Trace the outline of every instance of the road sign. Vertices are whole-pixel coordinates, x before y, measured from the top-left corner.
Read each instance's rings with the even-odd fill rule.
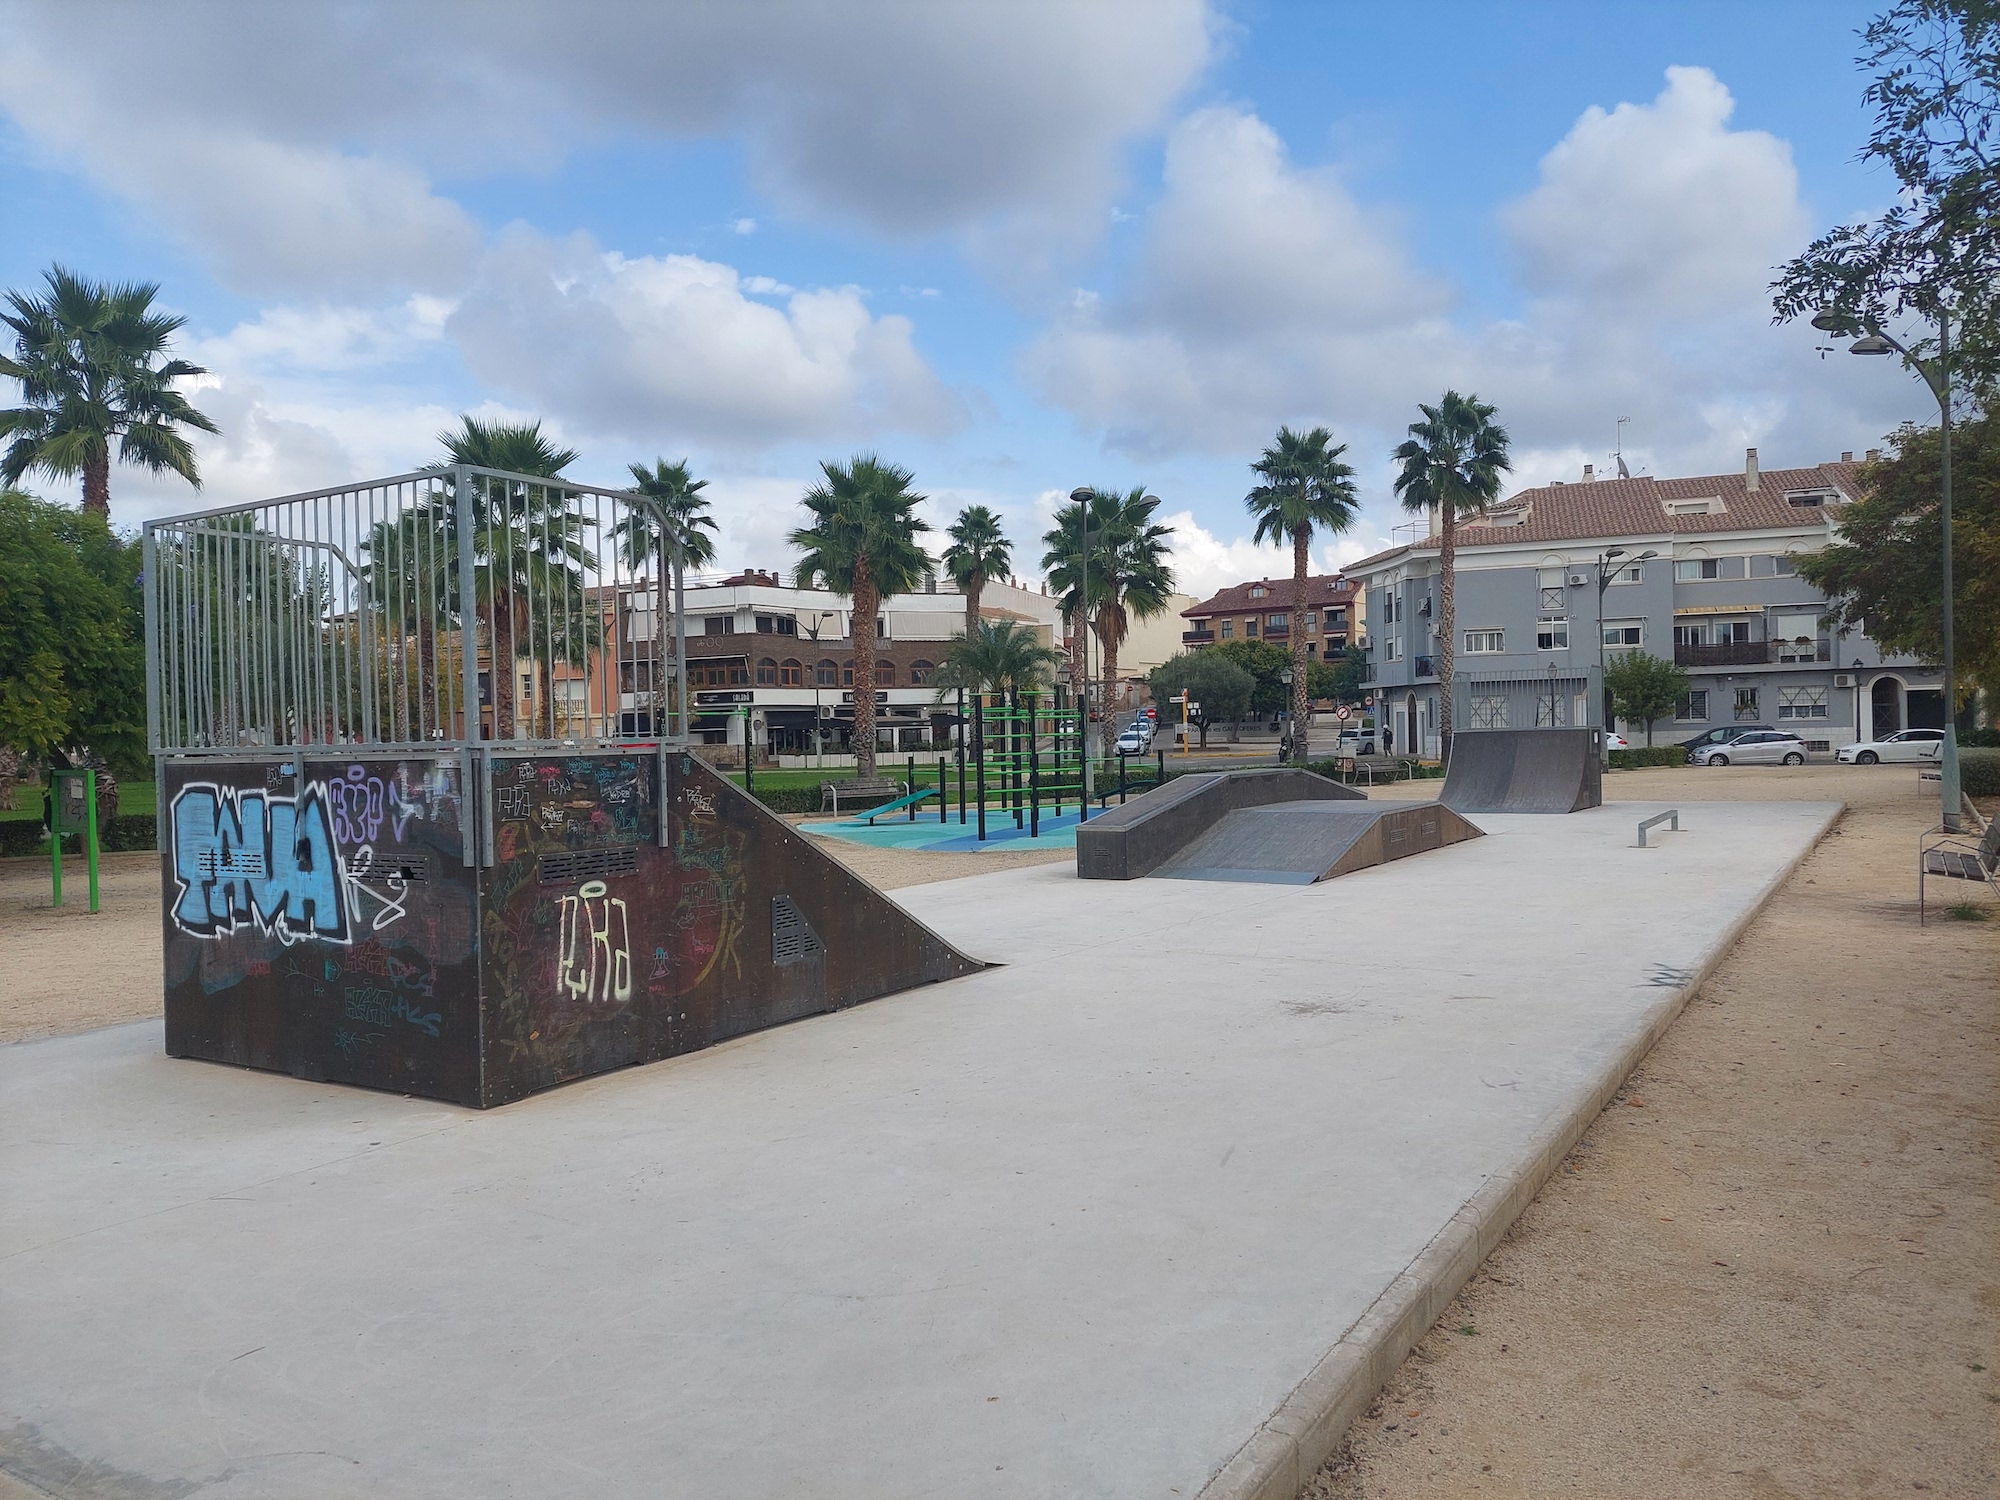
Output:
[[[1375,699],[1373,694],[1369,694],[1364,696],[1363,704],[1364,708],[1372,708],[1375,704]]]
[[[1351,710],[1347,705],[1343,704],[1337,707],[1335,711],[1335,715],[1338,720],[1346,721],[1351,715]]]

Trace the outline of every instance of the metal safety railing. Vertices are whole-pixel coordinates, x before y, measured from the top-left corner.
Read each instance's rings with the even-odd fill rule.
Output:
[[[339,746],[394,752],[513,747],[527,750],[686,740],[685,610],[679,551],[654,502],[637,493],[467,466],[453,466],[147,522],[143,535],[149,745],[155,754],[240,754]]]

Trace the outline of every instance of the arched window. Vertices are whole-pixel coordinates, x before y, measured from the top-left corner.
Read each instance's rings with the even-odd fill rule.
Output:
[[[891,687],[895,686],[896,670],[893,662],[885,660],[878,660],[876,664],[876,687],[881,688]]]
[[[777,663],[775,659],[766,657],[759,660],[756,669],[756,684],[762,686],[773,686],[777,684]]]
[[[919,659],[912,662],[910,666],[910,685],[919,687],[931,685],[935,669],[934,663],[927,660]]]
[[[837,663],[830,659],[822,659],[816,665],[816,681],[819,686],[830,687],[838,685],[839,679],[839,669]]]
[[[779,665],[779,685],[790,687],[802,686],[802,665],[797,659],[787,658]]]

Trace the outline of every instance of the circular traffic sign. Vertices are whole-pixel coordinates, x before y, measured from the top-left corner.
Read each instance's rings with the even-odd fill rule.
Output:
[[[1343,721],[1350,717],[1351,711],[1347,705],[1343,704],[1337,707],[1335,711],[1336,718]]]
[[[1363,706],[1366,708],[1373,708],[1375,701],[1373,694],[1364,695]]]

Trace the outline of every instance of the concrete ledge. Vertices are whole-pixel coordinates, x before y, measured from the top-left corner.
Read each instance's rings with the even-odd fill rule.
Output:
[[[1845,812],[1844,804],[1830,811],[1804,848],[1768,881],[1681,984],[1665,987],[1644,1031],[1604,1068],[1594,1088],[1566,1115],[1553,1120],[1525,1145],[1515,1166],[1496,1174],[1473,1195],[1198,1493],[1198,1500],[1291,1500],[1337,1448],[1344,1435],[1509,1230],[1716,967]]]

